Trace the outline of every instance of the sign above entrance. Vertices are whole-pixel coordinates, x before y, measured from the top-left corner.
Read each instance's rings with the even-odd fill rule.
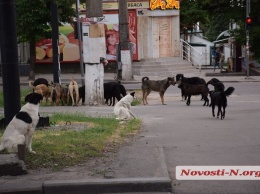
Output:
[[[149,9],[149,4],[148,0],[147,2],[139,1],[141,2],[133,2],[129,1],[128,3],[127,1],[127,5],[128,9]],[[118,2],[104,2],[102,3],[103,9],[104,10],[117,10],[119,6],[118,7]],[[84,3],[80,5],[80,10],[81,12],[85,12],[86,10],[86,3]]]
[[[179,4],[179,0],[150,0],[150,9],[152,10],[159,9],[163,10],[170,9],[178,9],[180,8]]]

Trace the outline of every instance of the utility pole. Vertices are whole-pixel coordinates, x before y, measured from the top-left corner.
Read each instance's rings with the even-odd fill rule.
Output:
[[[84,73],[83,61],[82,46],[82,37],[81,22],[79,16],[80,8],[80,4],[79,0],[76,0],[76,9],[77,23],[77,27],[78,35],[77,33],[78,39],[79,44],[78,42],[79,49],[80,63],[81,79],[82,87],[85,84]]]
[[[15,0],[0,0],[0,46],[1,50],[2,72],[3,85],[4,103],[4,108],[5,124],[8,124],[12,119],[19,111],[21,107],[20,94],[20,83],[18,63],[18,53],[17,42],[16,23]]]
[[[250,70],[249,65],[249,57],[250,53],[249,46],[250,48],[249,37],[249,30],[247,26],[246,29],[246,54],[247,70],[247,78],[249,78],[249,68]],[[250,14],[250,0],[246,0],[246,18],[248,18]]]
[[[132,58],[130,49],[129,32],[129,28],[128,23],[129,25],[128,18],[128,13],[127,0],[119,0],[119,43],[119,47],[121,59],[122,67],[122,79],[125,80],[131,80],[132,78]]]
[[[86,0],[86,18],[88,23],[82,25],[83,52],[85,67],[85,101],[86,105],[98,105],[103,104],[104,98],[104,91],[103,87],[104,75],[104,66],[102,62],[106,55],[105,30],[104,24],[97,23],[103,18],[103,13],[102,0]]]
[[[58,11],[57,2],[54,1],[56,0],[51,0],[51,19],[52,35],[52,39],[53,57],[53,79],[54,83],[60,83],[61,85],[60,74],[60,61],[59,56],[60,58],[59,49],[59,40],[58,15]]]

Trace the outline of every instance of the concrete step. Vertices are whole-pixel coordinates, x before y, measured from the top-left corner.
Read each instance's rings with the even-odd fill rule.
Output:
[[[134,62],[132,68],[133,66],[133,73],[134,75],[143,76],[174,76],[179,73],[184,73],[188,72],[188,73],[196,71],[198,71],[195,66],[193,66],[188,62],[184,60],[183,60],[179,57],[170,57],[168,58],[146,59],[144,59],[138,62]]]

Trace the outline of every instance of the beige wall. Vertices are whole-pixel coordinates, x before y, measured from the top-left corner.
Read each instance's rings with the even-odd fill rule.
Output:
[[[179,10],[156,10],[152,11],[148,10],[143,10],[143,14],[138,14],[138,27],[137,25],[138,33],[138,53],[139,55],[138,59],[150,58],[154,58],[161,57],[158,55],[165,55],[165,53],[171,57],[180,56],[180,29],[179,14]],[[157,50],[165,49],[161,47],[165,44],[165,40],[163,44],[159,43],[157,45],[156,41],[159,41],[155,33],[161,33],[157,29],[157,25],[161,25],[160,21],[171,21],[166,24],[170,24],[169,30],[167,33],[167,37],[169,33],[169,39],[170,43],[167,45],[167,49],[170,49],[170,51],[165,51],[161,52]],[[160,34],[160,39],[162,36]],[[162,29],[162,27],[159,28]]]

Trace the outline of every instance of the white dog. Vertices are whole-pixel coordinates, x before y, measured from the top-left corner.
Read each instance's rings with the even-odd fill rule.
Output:
[[[118,102],[115,104],[114,109],[114,114],[116,115],[117,119],[124,120],[129,120],[131,116],[135,118],[137,117],[131,112],[130,107],[131,109],[131,104],[133,100],[135,97],[135,92],[133,92],[129,94],[124,97]]]
[[[32,140],[36,125],[37,125],[39,118],[39,113],[38,115],[40,101],[43,99],[43,95],[36,93],[32,93],[27,96],[27,102],[21,109],[13,118],[7,127],[3,135],[2,140],[0,146],[0,151],[5,150],[5,149],[9,152],[18,152],[18,145],[21,144],[25,144],[28,149],[30,153],[35,153],[32,149]]]

